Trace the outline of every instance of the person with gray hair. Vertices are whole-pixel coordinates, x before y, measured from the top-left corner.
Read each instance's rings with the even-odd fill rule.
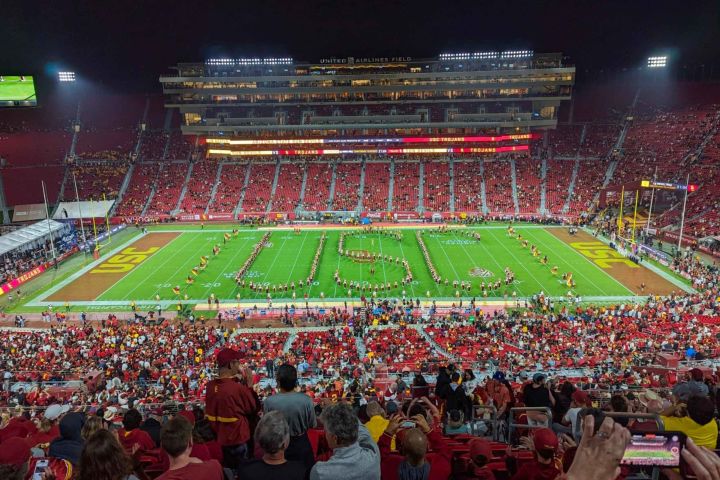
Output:
[[[328,407],[322,412],[321,418],[325,431],[325,435],[328,445],[334,451],[332,456],[327,462],[319,462],[314,465],[310,473],[310,480],[342,479],[347,480],[380,480],[380,453],[377,445],[373,440],[367,428],[360,423],[351,406],[345,403],[339,403]]]
[[[306,475],[307,469],[302,462],[285,460],[285,452],[290,442],[290,429],[282,411],[271,411],[262,417],[255,430],[254,439],[257,445],[261,447],[263,454],[262,459],[257,459],[241,465],[239,471],[239,478],[246,480],[303,480]]]

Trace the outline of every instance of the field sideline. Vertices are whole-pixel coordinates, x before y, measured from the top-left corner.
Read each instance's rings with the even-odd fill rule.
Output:
[[[224,304],[245,302],[265,304],[269,293],[274,302],[282,304],[301,301],[307,296],[310,302],[356,300],[362,295],[370,297],[377,286],[379,298],[400,298],[404,291],[408,298],[456,300],[459,293],[462,298],[492,301],[529,297],[542,291],[553,297],[565,297],[569,290],[561,275],[571,271],[576,285],[571,292],[587,300],[620,301],[636,297],[638,287],[618,273],[618,268],[632,269],[625,265],[604,264],[595,258],[602,247],[595,245],[592,255],[583,250],[591,242],[560,239],[563,229],[559,227],[516,226],[514,230],[542,253],[536,258],[500,225],[450,229],[444,234],[435,227],[391,229],[396,235],[338,228],[304,228],[297,234],[291,229],[240,229],[236,235],[230,234],[232,226],[182,226],[177,224],[152,227],[147,235],[135,236],[104,253],[101,258],[35,295],[17,310],[36,311],[48,305],[61,306],[69,302],[74,310],[103,311],[126,310],[132,301],[143,307],[159,305],[167,308],[177,304],[206,305],[211,294]],[[263,236],[269,233],[269,238],[244,276],[246,288],[239,287],[233,278]],[[390,261],[372,261],[337,254],[341,235],[345,237],[344,250],[362,255],[380,255]],[[678,288],[645,268],[630,271],[632,277],[638,272],[657,277],[660,291],[654,292],[649,282],[645,294]],[[449,280],[448,284],[434,282],[421,250],[420,241],[424,243],[438,275]],[[310,284],[306,283],[322,236],[326,235],[315,277]],[[414,279],[406,285],[401,285],[406,272],[402,263],[406,259]],[[484,296],[480,282],[493,283],[502,282],[500,288],[488,288]],[[506,267],[515,274],[515,282],[504,285]],[[454,280],[471,284],[469,292],[452,286]],[[364,290],[343,285],[343,281],[367,286]],[[216,256],[211,251],[216,244],[221,249]],[[542,265],[539,259],[547,255],[548,265]],[[248,287],[250,282],[263,288],[252,290]],[[558,274],[552,275],[551,266],[558,266]],[[479,242],[472,235],[473,231],[481,234]],[[209,259],[202,269],[202,255]],[[334,279],[336,271],[341,279],[340,285]]]

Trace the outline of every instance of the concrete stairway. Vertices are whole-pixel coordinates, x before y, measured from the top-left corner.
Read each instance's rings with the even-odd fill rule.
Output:
[[[141,216],[145,216],[148,210],[154,196],[156,192],[158,180],[162,171],[164,168],[165,164],[161,162],[161,165],[157,172],[156,176],[153,180],[151,185],[151,189],[148,195],[147,200],[141,212]]]
[[[486,187],[484,173],[484,160],[480,158],[479,164],[480,186],[481,197],[483,214],[486,215],[488,214],[489,210],[487,206],[486,193]]]
[[[283,347],[283,353],[287,354],[288,352],[289,354],[292,345],[296,339],[297,337],[297,333],[295,332],[291,332],[288,337]]]
[[[113,217],[117,208],[120,204],[129,185],[135,169],[136,164],[132,163],[128,169],[119,190],[118,195],[113,205],[108,213],[108,217]]]
[[[308,165],[306,162],[303,167],[303,176],[301,186],[300,194],[297,207],[296,206],[295,211],[296,215],[299,215],[302,209],[303,205],[305,192],[306,191],[308,172]]]
[[[454,158],[450,156],[449,165],[449,179],[450,201],[449,208],[451,213],[455,213],[455,199],[454,186],[455,182],[454,169]]]
[[[362,337],[354,337],[357,349],[359,359],[360,358],[361,359],[365,358],[366,354],[366,346]]]
[[[185,196],[187,192],[188,184],[192,175],[192,172],[194,167],[194,163],[190,163],[181,191],[179,198],[175,207],[171,214],[176,215],[179,213],[180,207]]]
[[[363,208],[363,200],[364,196],[366,164],[366,159],[363,157],[361,164],[360,185],[359,183],[358,201],[356,209],[358,213],[362,212]]]
[[[387,212],[391,212],[393,208],[394,184],[394,176],[395,166],[394,159],[391,159],[390,163],[389,172],[388,200],[387,203]]]
[[[215,200],[220,181],[221,179],[221,175],[223,164],[219,162],[217,169],[216,177],[211,191],[210,196],[208,203],[204,212],[207,215],[209,212],[211,207]]]
[[[575,186],[578,174],[580,162],[579,158],[576,158],[574,164],[570,181],[568,189],[568,195],[564,204],[562,211],[563,214],[567,214],[569,210],[571,200],[573,196]]]
[[[336,177],[337,169],[337,161],[334,161],[332,165],[332,175],[327,204],[327,210],[332,210],[332,207],[334,199],[335,190],[337,175]]]
[[[243,185],[238,203],[233,212],[233,217],[237,219],[237,215],[242,211],[243,202],[248,187],[251,174],[252,163],[249,163],[247,167],[246,173]]]
[[[540,202],[540,206],[539,212],[542,216],[547,213],[546,205],[547,183],[547,171],[548,171],[546,158],[543,157],[541,165],[541,183]]]
[[[416,211],[421,214],[424,213],[424,168],[425,164],[421,161],[419,164],[418,200]]]
[[[266,209],[266,213],[272,212],[272,206],[273,200],[275,196],[281,167],[281,163],[279,159],[276,162],[276,166],[275,170],[274,177],[271,189],[271,194]]]
[[[511,181],[513,197],[514,209],[516,215],[519,214],[519,205],[517,189],[516,161],[512,158],[510,162],[511,164]]]

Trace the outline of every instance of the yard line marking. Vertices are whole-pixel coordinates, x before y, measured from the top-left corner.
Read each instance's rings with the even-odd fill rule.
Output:
[[[298,260],[301,255],[302,251],[302,247],[303,247],[307,238],[309,232],[306,231],[303,237],[302,243],[297,251],[296,257],[291,270],[285,283],[289,283],[295,268],[297,264]]]
[[[383,273],[385,285],[387,285],[387,277],[386,273],[385,262],[381,260],[380,264],[381,262],[383,269]],[[378,242],[380,251],[380,255],[383,256],[382,243],[382,235],[378,235]]]
[[[273,261],[268,268],[268,270],[265,275],[263,279],[263,283],[266,283],[267,278],[270,273],[272,270],[272,268],[276,262],[280,253],[282,252],[285,245],[287,241],[287,235],[283,240],[282,244],[278,249],[273,259]]]
[[[558,239],[556,240],[561,243],[561,244],[576,255],[581,257],[600,271],[618,285],[624,289],[632,295],[636,295],[631,290],[608,274],[604,272],[601,268],[589,259],[583,255],[576,251],[571,248],[573,247]],[[589,278],[579,271],[579,275],[589,281],[599,292],[603,292],[603,289],[596,284]],[[561,257],[563,262],[566,266],[571,267],[570,263],[563,257]],[[540,243],[544,248],[547,244],[539,241],[536,243]]]
[[[37,294],[37,296],[31,301],[39,303],[51,295],[55,293],[79,278],[102,263],[108,258],[115,255],[124,249],[130,246],[138,240],[144,237],[146,234],[131,234],[132,236],[124,243],[108,252],[102,257],[87,264],[54,285],[47,289]],[[25,304],[29,305],[30,303]]]
[[[244,242],[242,246],[236,250],[235,254],[232,258],[228,264],[233,269],[233,265],[239,253],[247,246],[248,242],[252,240],[251,238],[247,238]],[[226,273],[226,269],[222,269],[216,279],[210,283],[215,283]],[[232,281],[234,285],[233,290],[237,289],[237,284],[233,279]],[[208,297],[207,296],[209,290],[206,290],[203,296]],[[209,287],[212,288],[214,287]],[[231,300],[233,299],[228,299]]]
[[[403,237],[399,242],[402,258],[406,259],[407,261],[407,257],[404,254],[404,250],[402,246],[403,241],[405,237],[403,235]],[[413,284],[412,285],[412,281],[410,284],[410,288],[412,292],[412,296],[416,296]],[[419,249],[419,244],[418,246],[418,251]],[[436,282],[431,282],[434,283]]]
[[[454,265],[443,246],[440,242],[440,238],[435,238],[436,243],[440,246],[440,248],[448,261],[456,277],[456,280],[460,281],[459,275],[457,271],[454,266]]]
[[[507,248],[503,242],[501,237],[497,243],[501,245],[515,260],[516,262],[520,264],[525,271],[529,274],[538,285],[542,289],[543,282],[541,282],[534,276],[530,270],[528,270],[524,263],[518,259],[518,257],[513,254],[512,251]],[[494,235],[490,235],[494,237],[492,238],[498,239]],[[519,286],[517,289],[519,290]]]
[[[476,243],[480,244],[482,249],[486,252],[487,256],[492,259],[493,263],[498,267],[498,279],[504,272],[503,267],[499,264],[495,258],[495,256],[491,255],[489,250],[483,243],[482,239]],[[471,256],[467,251],[464,245],[460,243],[461,246],[466,255],[470,260],[474,268],[478,266],[473,260]],[[517,289],[520,293],[522,292],[518,284]],[[482,291],[480,291],[479,295],[482,295]]]
[[[159,272],[169,261],[176,259],[178,254],[186,249],[190,246],[192,246],[194,242],[190,241],[183,247],[181,247],[175,255],[171,255],[161,264],[155,269],[155,272]],[[179,268],[177,268],[173,274],[167,276],[168,282],[172,284],[172,278],[175,278],[179,271],[184,268],[188,262],[188,260],[184,261]],[[132,293],[145,284],[144,282],[138,282],[138,284],[124,296],[120,300],[129,300]],[[214,237],[211,241],[206,240],[203,245],[203,249],[210,242],[214,241]],[[128,278],[132,275],[132,271],[131,274],[124,277],[124,280]],[[153,295],[158,294],[159,290],[156,290]],[[178,236],[178,238],[182,238],[185,234]],[[140,272],[140,269],[135,270]]]
[[[111,286],[104,290],[101,294],[96,297],[96,300],[100,298],[104,295],[111,290],[122,281],[127,279],[132,276],[132,274],[141,268],[135,268],[112,284]],[[170,246],[174,242],[181,238],[182,234],[177,236],[172,240],[160,249],[157,253],[162,252],[165,248]],[[123,298],[118,301],[126,300]],[[106,257],[109,258],[111,257]]]
[[[442,295],[443,293],[441,289],[439,284],[433,280],[431,275],[427,275],[429,280],[432,284],[434,284],[438,293],[438,295]],[[425,264],[425,262],[421,247],[416,236],[414,234],[413,237],[415,237],[415,242],[417,246],[417,249],[420,254],[421,258],[421,261]],[[428,266],[424,265],[427,270],[428,274],[430,273]],[[428,254],[429,252],[429,247],[428,249]],[[426,246],[427,248],[427,243]]]

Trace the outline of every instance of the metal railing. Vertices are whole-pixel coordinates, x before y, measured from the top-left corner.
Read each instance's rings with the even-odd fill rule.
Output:
[[[489,423],[492,427],[492,437],[493,441],[498,441],[499,437],[499,428],[498,413],[497,408],[493,405],[473,405],[475,415],[473,421],[478,422]],[[487,412],[488,410],[490,413],[490,419],[483,418],[484,414],[480,412]]]
[[[552,410],[548,407],[515,407],[510,409],[510,412],[508,420],[508,440],[512,441],[514,431],[516,428],[537,429],[550,427],[552,422]],[[547,420],[545,424],[530,425],[530,423],[515,423],[515,413],[526,413],[528,412],[537,412],[542,413],[546,416]]]

